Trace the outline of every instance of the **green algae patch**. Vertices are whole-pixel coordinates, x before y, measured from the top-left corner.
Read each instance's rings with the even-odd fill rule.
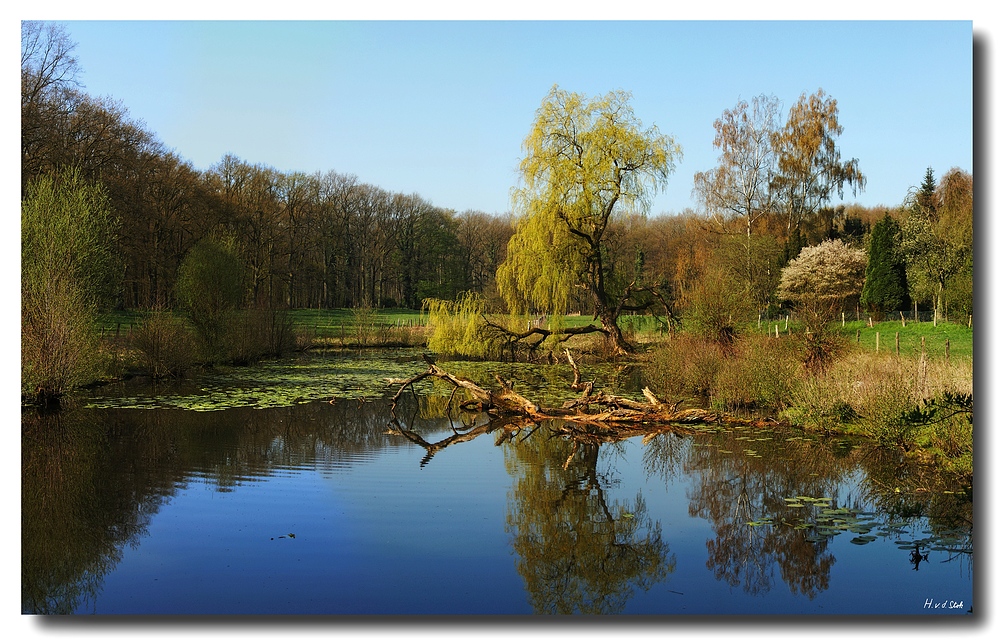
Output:
[[[259,409],[283,407],[318,401],[336,402],[343,399],[354,400],[375,399],[395,393],[399,386],[397,382],[421,371],[421,363],[397,356],[379,354],[379,356],[342,356],[264,363],[255,366],[218,369],[196,375],[182,382],[128,387],[111,387],[92,396],[84,404],[91,408],[123,408],[144,409],[167,408],[197,411],[210,411],[244,407]]]
[[[420,352],[411,349],[347,352],[325,352],[290,360],[281,360],[243,367],[222,367],[191,375],[183,380],[168,382],[132,382],[94,389],[84,403],[88,408],[173,409],[208,411],[241,408],[266,409],[322,401],[336,403],[341,400],[371,400],[393,396],[405,381],[425,371],[426,367]],[[496,385],[494,375],[513,383],[515,390],[543,404],[557,406],[580,395],[568,388],[574,377],[571,367],[563,364],[547,365],[459,361],[440,361],[454,374],[488,386]],[[597,381],[602,390],[641,400],[640,386],[616,365],[583,365],[584,377]],[[450,395],[453,388],[442,382],[426,379],[411,386],[416,395]]]

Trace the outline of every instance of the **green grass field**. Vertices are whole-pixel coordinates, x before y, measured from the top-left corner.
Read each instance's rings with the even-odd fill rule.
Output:
[[[936,326],[930,322],[907,322],[905,327],[898,321],[877,323],[870,327],[864,322],[848,322],[842,326],[837,324],[836,328],[862,350],[896,353],[896,333],[899,337],[899,355],[904,356],[919,356],[923,347],[930,358],[949,356],[957,358],[970,358],[973,354],[973,329],[966,325],[940,321]]]
[[[330,338],[351,337],[357,333],[359,325],[368,325],[410,327],[424,326],[427,322],[427,313],[406,309],[371,309],[360,311],[349,309],[298,309],[288,311],[296,326],[305,330],[311,330],[317,338]]]
[[[973,354],[973,328],[963,324],[939,321],[936,326],[931,322],[919,322],[907,321],[905,326],[899,321],[887,321],[875,323],[870,328],[866,321],[833,322],[830,328],[847,339],[852,347],[863,351],[896,353],[896,334],[899,333],[899,355],[904,356],[919,356],[923,347],[929,358],[941,357],[970,358]],[[772,321],[763,325],[763,331],[773,335],[776,322]],[[792,333],[802,333],[804,329],[801,324],[792,321],[790,325]],[[784,335],[786,331],[785,323],[781,320],[778,324],[780,333]]]
[[[944,357],[947,351],[951,357],[965,358],[973,356],[973,329],[966,325],[947,322],[907,322],[905,328],[900,321],[879,322],[870,327],[863,321],[849,321],[844,324],[836,323],[835,328],[857,348],[866,351],[876,351],[876,333],[879,351],[895,353],[896,347],[896,334],[899,333],[899,353],[904,356],[920,355],[921,341],[929,357]],[[427,313],[406,309],[370,309],[358,311],[351,309],[297,309],[288,312],[298,329],[311,332],[316,339],[340,339],[357,337],[359,326],[420,327],[427,325]],[[149,314],[141,311],[113,311],[98,316],[98,329],[104,336],[127,332]],[[656,320],[650,316],[622,316],[621,321],[623,327],[631,327],[634,331],[655,333],[658,327]],[[569,315],[564,318],[565,327],[581,327],[595,322],[591,315]],[[794,323],[792,332],[802,332]],[[780,323],[780,331],[784,333],[784,325]]]

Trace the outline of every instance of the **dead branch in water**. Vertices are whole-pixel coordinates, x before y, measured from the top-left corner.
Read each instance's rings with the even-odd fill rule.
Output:
[[[643,389],[644,402],[602,392],[593,393],[594,382],[581,383],[578,368],[567,350],[575,376],[572,388],[582,391],[581,397],[565,402],[560,408],[544,407],[514,391],[512,383],[495,375],[500,390],[487,389],[474,382],[449,373],[433,363],[429,363],[427,371],[404,381],[392,399],[394,406],[407,388],[424,379],[435,378],[467,392],[472,399],[462,404],[462,408],[482,410],[494,417],[517,417],[529,422],[560,419],[561,425],[555,431],[573,434],[574,439],[595,439],[602,441],[675,430],[680,426],[719,424],[751,426],[773,426],[779,423],[769,419],[753,420],[699,408],[678,409],[678,404],[671,405],[662,402],[647,388]]]

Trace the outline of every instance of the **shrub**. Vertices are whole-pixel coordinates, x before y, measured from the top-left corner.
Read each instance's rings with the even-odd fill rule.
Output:
[[[705,338],[718,342],[723,347],[730,346],[736,335],[737,329],[747,325],[756,314],[748,304],[746,295],[730,272],[719,266],[708,267],[705,276],[692,287],[685,297],[685,309],[683,315],[683,322],[686,328]]]
[[[242,301],[243,293],[242,264],[236,252],[227,244],[211,238],[204,238],[191,248],[178,269],[177,294],[202,342],[206,358],[210,361],[224,355],[224,337],[230,333],[235,311]]]
[[[796,348],[791,341],[757,335],[748,335],[739,339],[730,357],[723,361],[716,377],[714,389],[714,402],[725,408],[757,408],[780,409],[788,403],[793,384],[798,376],[798,357]]]
[[[647,368],[647,382],[654,389],[669,395],[691,395],[711,398],[714,405],[726,408],[757,408],[780,409],[788,403],[793,386],[799,376],[799,348],[786,338],[776,339],[754,333],[738,338],[728,347],[721,346],[717,341],[688,334],[679,334],[657,347]]]
[[[27,401],[44,405],[57,403],[59,398],[74,387],[86,382],[94,372],[93,358],[97,347],[97,340],[93,330],[93,316],[78,288],[70,280],[61,279],[50,282],[44,292],[22,292],[21,325],[21,396]]]
[[[225,359],[235,364],[244,365],[255,363],[266,356],[279,357],[295,348],[296,342],[293,323],[286,311],[263,309],[253,310],[231,311],[227,316],[229,330],[222,341],[221,345]]]
[[[129,343],[142,357],[145,369],[153,378],[178,377],[184,374],[196,361],[195,339],[192,332],[182,321],[169,313],[157,311],[148,316],[130,335]]]
[[[681,333],[672,337],[660,345],[653,353],[646,371],[649,385],[654,389],[669,395],[692,395],[700,397],[708,397],[712,395],[715,385],[715,379],[722,366],[724,358],[721,347],[715,341],[685,333]]]
[[[854,410],[845,400],[845,395],[834,382],[826,378],[810,376],[797,381],[789,394],[789,407],[783,411],[784,417],[793,423],[811,430],[825,432],[856,419],[857,415]]]
[[[111,214],[103,189],[86,183],[73,170],[53,177],[44,176],[28,185],[21,206],[21,387],[23,398],[45,404],[53,403],[72,388],[94,377],[97,344],[93,324],[97,308],[108,303],[119,273],[118,262],[110,249],[119,223]]]

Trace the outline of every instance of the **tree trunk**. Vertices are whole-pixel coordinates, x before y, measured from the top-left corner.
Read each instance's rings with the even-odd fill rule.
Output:
[[[606,307],[598,313],[603,327],[608,332],[606,336],[611,343],[613,351],[617,355],[624,355],[634,352],[634,347],[626,340],[622,331],[618,324],[617,317]]]

